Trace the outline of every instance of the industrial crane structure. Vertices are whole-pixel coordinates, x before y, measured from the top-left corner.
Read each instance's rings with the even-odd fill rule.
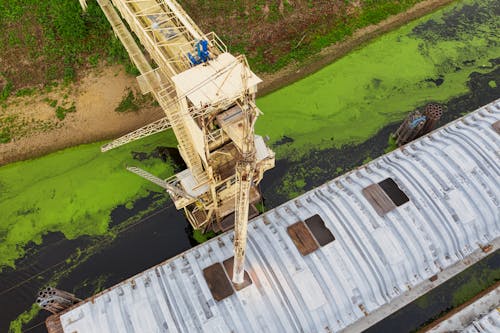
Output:
[[[97,0],[112,26],[115,33],[127,50],[131,59],[141,73],[137,78],[142,94],[152,93],[165,113],[165,117],[102,146],[103,152],[145,137],[171,128],[177,138],[179,151],[188,168],[167,179],[162,179],[136,167],[126,168],[164,188],[170,195],[177,209],[183,209],[193,229],[225,231],[235,226],[234,252],[233,281],[237,286],[243,282],[246,235],[249,210],[262,197],[257,187],[265,171],[274,167],[275,159],[273,151],[267,146],[263,138],[254,134],[254,125],[261,112],[255,104],[256,87],[261,81],[250,69],[245,57],[241,55],[236,57],[227,52],[227,48],[214,32],[204,34],[175,0]],[[151,58],[147,58],[121,18],[125,20]],[[85,0],[80,0],[82,7],[86,8]]]

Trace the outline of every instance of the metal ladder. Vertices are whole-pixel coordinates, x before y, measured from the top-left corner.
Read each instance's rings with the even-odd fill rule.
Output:
[[[180,108],[175,105],[172,105],[172,97],[169,89],[164,89],[158,92],[158,99],[160,104],[169,118],[172,127],[179,145],[179,149],[188,167],[191,171],[198,184],[202,184],[208,182],[208,177],[206,173],[203,169],[201,159],[194,147],[190,136],[182,117],[189,116],[189,115],[182,115]]]

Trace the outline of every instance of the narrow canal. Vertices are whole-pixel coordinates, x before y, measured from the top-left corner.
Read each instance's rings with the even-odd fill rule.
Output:
[[[259,100],[258,104],[265,114],[259,120],[257,132],[269,135],[277,156],[277,167],[268,173],[262,185],[267,210],[385,152],[389,135],[406,113],[431,101],[442,103],[447,108],[442,124],[500,97],[500,55],[498,17],[500,13],[500,2],[493,0],[463,0],[381,37],[310,76]],[[0,169],[0,332],[44,332],[43,321],[47,314],[32,306],[37,290],[50,283],[84,298],[190,248],[193,244],[187,222],[160,190],[123,170],[125,165],[135,164],[164,177],[171,175],[179,168],[177,156],[170,150],[160,148],[176,145],[171,133],[163,133],[104,154],[99,153],[100,143],[75,147],[34,160],[8,165]],[[410,332],[456,303],[466,295],[500,278],[500,259],[494,254],[459,277],[453,283],[442,286],[377,326],[372,331]]]

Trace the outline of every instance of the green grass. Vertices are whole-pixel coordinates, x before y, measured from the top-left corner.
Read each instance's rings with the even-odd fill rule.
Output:
[[[58,106],[55,111],[56,112],[56,116],[59,120],[63,120],[66,116],[67,113],[71,113],[76,112],[76,107],[77,106],[73,105],[68,108],[65,108],[61,106]]]
[[[116,108],[115,111],[120,113],[125,112],[135,111],[139,110],[139,106],[137,103],[136,98],[133,91],[129,90],[120,103]]]
[[[13,87],[13,85],[11,81],[7,80],[7,82],[0,92],[0,102],[2,102],[6,100],[10,95],[12,91]]]
[[[11,132],[10,128],[6,127],[0,129],[0,144],[2,143],[6,143],[10,142],[12,138],[11,136]]]
[[[95,0],[88,1],[88,9],[86,13],[82,11],[79,2],[74,0],[10,0],[0,2],[0,55],[3,59],[0,65],[0,70],[12,83],[11,90],[17,90],[39,84],[49,84],[54,80],[73,81],[78,75],[78,70],[85,67],[95,66],[99,58],[112,62],[130,63],[127,53],[121,44],[115,37],[106,18]],[[20,61],[26,64],[22,66],[14,66]],[[5,90],[0,97],[4,98]]]
[[[209,231],[205,233],[204,233],[200,230],[193,230],[193,232],[192,236],[195,241],[200,244],[205,242],[210,239],[216,236],[217,234],[213,231]]]
[[[69,240],[84,235],[101,235],[107,233],[111,210],[119,205],[126,204],[146,195],[150,189],[159,190],[156,186],[125,170],[125,165],[139,165],[154,174],[165,177],[173,175],[173,167],[156,158],[139,162],[132,159],[131,151],[151,151],[158,145],[175,146],[175,139],[171,131],[153,136],[106,153],[101,153],[99,148],[101,143],[90,144],[64,150],[33,160],[11,164],[0,168],[0,253],[0,268],[7,266],[14,267],[15,260],[23,256],[25,247],[30,241],[40,245],[43,234],[52,231],[61,231]]]
[[[16,91],[16,92],[15,96],[18,97],[30,96],[34,94],[36,91],[36,89],[34,88],[23,88]]]
[[[500,280],[500,269],[483,268],[478,272],[471,272],[471,273],[466,282],[465,282],[458,288],[453,292],[452,297],[452,307],[454,308],[459,306],[463,304],[487,288]]]

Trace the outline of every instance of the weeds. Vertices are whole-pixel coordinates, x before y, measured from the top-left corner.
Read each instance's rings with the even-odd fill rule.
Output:
[[[82,11],[78,1],[70,0],[11,0],[0,2],[0,57],[2,61],[0,65],[0,72],[4,72],[13,80],[12,84],[17,88],[26,88],[40,83],[46,85],[55,80],[62,80],[66,83],[74,81],[78,76],[79,69],[97,65],[100,58],[112,63],[121,63],[125,65],[129,62],[127,53],[121,44],[114,35],[106,18],[95,0],[88,1],[88,9],[86,13]],[[5,89],[0,91],[0,98],[5,99],[11,92]],[[27,63],[26,66],[18,66],[19,62]]]
[[[214,237],[218,235],[213,231],[209,231],[205,233],[204,233],[200,230],[193,230],[193,232],[192,236],[195,241],[200,244],[205,242]]]
[[[116,112],[120,112],[120,113],[132,111],[137,111],[139,108],[136,98],[132,90],[129,90],[129,91],[125,97],[124,95],[124,97],[120,103],[115,109]]]
[[[2,102],[6,100],[10,95],[13,87],[13,85],[11,81],[7,81],[7,82],[3,88],[0,92],[0,102]]]
[[[50,107],[56,108],[56,107],[58,103],[58,102],[59,101],[48,98],[44,98],[43,101],[47,103]]]
[[[66,116],[67,112],[68,113],[76,112],[76,108],[75,105],[70,106],[72,107],[67,108],[61,107],[63,106],[58,106],[56,109],[56,115],[59,120],[63,120]]]
[[[0,143],[6,143],[10,142],[12,138],[11,137],[11,133],[10,128],[2,128],[0,131]]]
[[[36,89],[34,88],[21,88],[23,89],[19,89],[15,94],[16,97],[31,96],[36,92]]]

